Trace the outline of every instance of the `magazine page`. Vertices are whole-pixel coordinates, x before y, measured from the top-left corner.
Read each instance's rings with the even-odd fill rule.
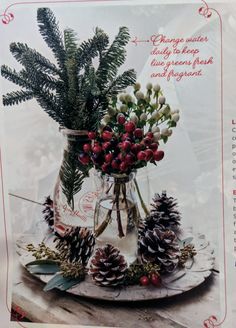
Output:
[[[2,267],[0,278],[1,327],[84,327],[233,328],[236,317],[235,295],[236,241],[236,151],[235,79],[236,5],[234,1],[174,0],[125,0],[15,1],[3,0],[0,5],[0,61],[1,67],[0,88],[1,92],[0,167],[1,182],[0,193],[0,252]]]

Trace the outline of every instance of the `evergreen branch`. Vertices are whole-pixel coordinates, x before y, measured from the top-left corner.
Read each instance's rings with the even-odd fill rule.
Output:
[[[74,195],[78,193],[81,190],[83,181],[85,177],[85,175],[78,167],[78,159],[76,155],[78,155],[79,154],[75,151],[71,150],[67,151],[65,150],[64,152],[63,163],[61,167],[60,174],[59,172],[62,185],[62,188],[63,192],[67,199],[68,204],[71,206],[72,210],[74,209]]]
[[[74,30],[68,28],[64,30],[64,41],[66,53],[66,57],[69,58],[74,57],[75,53],[76,55],[77,47],[77,36]]]
[[[34,95],[36,99],[39,104],[45,111],[49,116],[61,125],[62,125],[63,127],[64,123],[63,115],[61,115],[61,109],[59,103],[58,105],[57,99],[55,95],[47,91],[45,91],[35,90],[35,95]]]
[[[114,79],[117,74],[118,70],[119,67],[124,63],[126,55],[125,47],[128,42],[130,37],[128,31],[129,30],[125,27],[121,27],[118,34],[109,48],[103,55],[100,59],[100,63],[98,68],[97,71],[97,79],[100,89],[103,89],[107,84],[108,83]]]
[[[23,70],[19,72],[18,72],[14,69],[12,69],[5,65],[2,65],[1,68],[1,75],[8,80],[14,83],[15,84],[27,89],[30,89],[31,91],[31,85],[26,78],[21,75],[26,71]]]
[[[82,67],[83,68],[92,63],[92,59],[96,57],[98,55],[98,51],[100,53],[105,49],[109,42],[108,36],[100,29],[96,29],[95,34],[93,38],[86,41],[82,42],[79,48],[78,47],[77,55],[78,67],[79,71]]]
[[[60,75],[61,74],[59,69],[52,63],[38,52],[36,50],[29,48],[27,44],[13,42],[13,43],[10,44],[10,50],[13,55],[17,61],[23,65],[24,65],[24,61],[25,55],[26,55],[31,58],[34,64],[33,68],[53,75]]]
[[[105,92],[106,96],[111,97],[118,94],[118,93],[122,91],[129,86],[135,83],[136,79],[136,72],[132,69],[124,72],[112,81],[112,82],[109,87]]]
[[[43,38],[47,44],[51,49],[53,52],[59,66],[64,73],[65,71],[65,61],[66,57],[65,48],[64,48],[62,36],[59,29],[58,24],[54,15],[52,11],[48,8],[39,8],[37,12],[37,18],[38,22],[39,30]]]
[[[22,91],[16,91],[9,93],[8,93],[5,95],[3,95],[3,105],[6,106],[18,105],[20,103],[25,101],[30,100],[34,97],[34,93],[31,91],[26,91],[20,90]]]

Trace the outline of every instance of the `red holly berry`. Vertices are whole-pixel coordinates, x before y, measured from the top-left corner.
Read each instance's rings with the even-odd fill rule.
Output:
[[[159,161],[163,159],[164,155],[164,152],[161,150],[156,150],[153,155],[153,157],[155,161]]]
[[[124,115],[122,114],[118,114],[117,116],[117,120],[118,124],[122,124],[123,125],[124,124],[126,120]]]
[[[104,131],[102,134],[102,136],[103,140],[108,141],[110,141],[112,139],[113,135],[114,134],[110,131]]]
[[[143,130],[140,128],[136,128],[134,131],[134,136],[137,138],[142,138],[143,136]]]
[[[153,139],[153,135],[154,136],[152,132],[148,132],[146,135],[146,137],[151,138],[149,139]]]
[[[151,149],[147,149],[144,151],[146,155],[146,161],[150,161],[152,159],[153,155],[153,151]]]
[[[161,285],[161,279],[159,274],[155,273],[151,273],[150,278],[151,283],[155,286],[157,286],[157,287]]]
[[[96,137],[96,132],[90,131],[92,132],[88,132],[88,135],[89,139],[94,140]]]
[[[158,143],[153,143],[148,147],[154,151],[157,150],[158,146]]]
[[[134,122],[130,121],[126,123],[125,126],[125,131],[130,133],[134,131],[136,127]]]
[[[80,153],[78,158],[80,162],[84,165],[86,165],[90,162],[90,158],[88,154],[82,153]]]
[[[111,143],[109,142],[105,142],[102,144],[102,148],[104,151],[109,150],[110,146],[111,148]]]
[[[132,137],[133,136],[129,133],[126,133],[122,135],[122,141],[124,141],[128,139],[130,142],[130,140]]]
[[[118,159],[121,161],[123,161],[125,156],[125,154],[121,153],[118,154]]]
[[[131,151],[136,154],[140,151],[141,151],[142,148],[140,144],[133,144],[131,147]]]
[[[134,163],[135,157],[133,154],[130,153],[125,156],[125,161],[128,165],[132,165]]]
[[[142,276],[139,281],[142,286],[147,286],[149,283],[149,278],[146,276]]]
[[[113,154],[111,153],[107,154],[105,156],[105,162],[110,163],[111,162],[113,158]]]
[[[121,148],[125,151],[127,152],[128,151],[131,149],[131,145],[132,145],[130,141],[126,140],[127,141],[122,142]]]
[[[94,147],[92,149],[92,151],[96,154],[98,154],[102,152],[102,147],[98,144],[94,145]]]
[[[116,159],[112,160],[112,161],[111,165],[113,169],[119,169],[120,167],[120,160]]]
[[[140,151],[137,155],[138,160],[146,160],[146,153],[144,151]]]
[[[84,144],[83,147],[84,152],[87,153],[91,151],[91,144]]]
[[[121,162],[120,166],[120,170],[124,172],[127,171],[128,167],[128,164],[124,161],[122,162]]]
[[[148,137],[145,137],[143,140],[143,141],[146,146],[148,146],[152,143],[152,139]]]
[[[109,171],[110,166],[109,165],[108,163],[104,163],[101,168],[102,168],[102,171],[106,173],[110,172]]]

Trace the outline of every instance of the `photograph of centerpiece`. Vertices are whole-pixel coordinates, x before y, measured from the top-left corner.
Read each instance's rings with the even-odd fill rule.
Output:
[[[119,249],[124,256],[129,264],[133,263],[137,258],[138,231],[141,221],[140,212],[138,206],[138,197],[145,215],[150,214],[142,198],[142,192],[138,184],[136,177],[137,171],[150,163],[156,166],[164,157],[164,152],[161,147],[161,142],[166,143],[172,134],[172,128],[176,126],[179,119],[179,111],[171,111],[170,105],[168,105],[159,85],[154,86],[150,83],[148,83],[144,92],[141,91],[141,85],[137,82],[133,87],[133,94],[121,94],[112,98],[109,103],[107,112],[102,119],[98,130],[88,131],[88,137],[90,142],[84,144],[78,158],[83,167],[92,166],[96,169],[101,180],[101,191],[97,199],[94,217],[94,233],[97,240],[97,246],[102,246],[110,244]]]

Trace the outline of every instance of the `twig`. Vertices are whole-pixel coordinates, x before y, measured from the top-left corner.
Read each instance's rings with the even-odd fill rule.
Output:
[[[134,181],[137,191],[140,201],[142,207],[146,215],[149,215],[149,212],[145,204],[141,195],[141,193],[136,179],[135,177]]]

